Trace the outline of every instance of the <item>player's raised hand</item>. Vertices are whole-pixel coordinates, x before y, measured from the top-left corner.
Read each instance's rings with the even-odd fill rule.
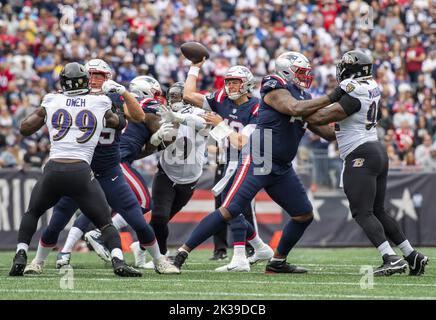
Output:
[[[176,112],[172,111],[170,107],[164,105],[160,105],[156,114],[160,116],[161,118],[162,119],[158,122],[161,124],[166,123],[175,123],[173,122],[179,123],[183,121],[184,117]]]
[[[223,118],[219,115],[212,112],[208,112],[200,116],[206,121],[206,124],[209,124],[215,127],[216,126],[223,121]]]
[[[201,68],[203,64],[204,64],[207,59],[206,57],[203,57],[203,60],[199,62],[195,63],[191,63],[193,64],[190,66]]]
[[[111,94],[116,93],[122,95],[126,90],[126,88],[122,85],[112,80],[108,80],[104,82],[102,86],[102,91],[106,94]]]

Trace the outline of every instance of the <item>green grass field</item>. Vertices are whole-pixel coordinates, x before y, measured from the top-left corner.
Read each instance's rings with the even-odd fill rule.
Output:
[[[144,271],[143,278],[119,278],[114,275],[110,266],[105,264],[93,253],[74,253],[71,262],[74,268],[74,289],[61,289],[62,275],[54,268],[55,254],[51,254],[43,275],[14,278],[7,276],[13,254],[12,252],[0,252],[0,299],[113,299],[161,299],[165,300],[176,299],[203,299],[214,300],[237,299],[363,299],[436,299],[436,270],[431,263],[436,260],[436,248],[426,248],[421,250],[431,259],[425,275],[420,277],[412,277],[405,274],[374,278],[374,285],[372,289],[362,289],[360,285],[362,274],[359,273],[362,265],[379,266],[380,259],[376,249],[349,248],[345,249],[296,249],[290,256],[290,261],[309,268],[310,273],[301,275],[264,275],[264,264],[253,266],[251,273],[217,273],[213,270],[224,262],[212,262],[207,259],[210,255],[210,250],[199,250],[192,253],[183,270],[181,275],[159,275],[152,271]],[[130,254],[126,254],[126,260],[131,263],[133,258]],[[33,251],[29,258],[29,263],[34,255]]]

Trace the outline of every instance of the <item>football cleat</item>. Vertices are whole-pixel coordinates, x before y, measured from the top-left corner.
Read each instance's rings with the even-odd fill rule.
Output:
[[[219,250],[214,250],[213,256],[208,259],[212,261],[220,260],[224,260],[228,258],[227,253],[225,249],[217,249]]]
[[[294,265],[292,265],[286,262],[286,260],[282,260],[284,261],[269,261],[266,266],[265,273],[272,273],[270,274],[279,273],[300,273],[298,274],[306,273],[309,271],[308,270],[304,268]]]
[[[145,264],[143,267],[144,269],[151,270],[155,269],[155,265],[153,261],[150,261],[146,263]]]
[[[138,240],[137,242],[133,242],[130,246],[131,249],[133,253],[135,261],[134,266],[138,268],[142,268],[146,269],[145,264],[146,266],[146,252],[142,250],[141,250]],[[154,265],[153,268],[154,270]]]
[[[56,265],[56,269],[61,269],[62,267],[70,265],[71,253],[67,253],[59,252],[57,256]]]
[[[253,256],[255,254],[255,250],[248,242],[246,245],[246,256],[249,257]]]
[[[39,275],[43,273],[44,262],[37,263],[34,259],[29,265],[28,264],[24,270],[24,275]]]
[[[409,268],[409,275],[418,276],[424,274],[425,270],[425,266],[427,265],[429,260],[427,256],[425,256],[417,251],[415,249],[411,254],[406,257],[404,257],[407,262],[408,262]]]
[[[250,265],[253,265],[257,263],[270,260],[273,257],[274,253],[273,249],[269,246],[265,244],[265,246],[260,249],[255,251],[253,255],[248,258]]]
[[[406,261],[400,257],[396,255],[390,255],[386,254],[384,255],[383,256],[383,263],[380,267],[376,268],[373,272],[374,276],[388,276],[392,275],[396,273],[404,273],[406,270],[408,265]]]
[[[13,263],[11,269],[9,273],[9,276],[23,276],[23,273],[27,263],[27,255],[25,250],[21,249],[15,254],[13,261]]]
[[[111,255],[109,251],[105,246],[101,238],[101,232],[98,230],[92,230],[88,232],[87,232],[84,237],[87,244],[91,246],[94,250],[98,256],[106,262],[110,262],[111,260]]]
[[[132,267],[126,264],[123,260],[119,259],[115,256],[112,260],[112,263],[114,272],[117,276],[124,277],[141,277],[143,273],[141,273]]]
[[[155,271],[159,274],[181,274],[180,269],[170,262],[165,256],[161,256],[156,262],[157,263],[153,263]]]
[[[246,258],[242,258],[244,259],[233,259],[229,264],[215,269],[216,272],[249,272],[250,270],[250,264],[248,259]]]
[[[188,253],[184,251],[179,251],[176,255],[173,262],[174,266],[175,266],[179,269],[181,269],[182,266],[185,262],[188,257]]]

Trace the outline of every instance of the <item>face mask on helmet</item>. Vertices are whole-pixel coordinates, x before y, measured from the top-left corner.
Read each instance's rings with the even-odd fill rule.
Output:
[[[341,60],[337,65],[336,70],[336,78],[338,83],[341,83],[344,79],[353,78],[361,78],[372,77],[372,63],[370,58],[363,53],[355,51],[351,51],[344,54]]]
[[[276,73],[280,76],[285,79],[289,82],[292,82],[299,87],[306,89],[310,88],[313,78],[312,73],[312,69],[307,58],[303,55],[297,52],[289,52],[283,54],[277,58],[276,63]]]
[[[291,66],[291,70],[293,73],[293,82],[298,86],[306,89],[310,88],[312,81],[313,81],[312,70],[311,68],[306,68]]]
[[[168,103],[173,111],[177,111],[176,112],[180,110],[184,107],[183,97],[183,93],[181,90],[181,88],[175,87],[174,88],[170,88],[168,94]]]
[[[244,90],[244,83],[242,79],[236,78],[226,78],[225,81],[225,87],[224,85],[225,92],[229,99],[234,100],[236,100],[240,98],[243,94],[247,93],[247,90]]]
[[[253,76],[249,69],[244,66],[234,66],[229,68],[226,73],[224,79],[224,88],[225,92],[229,99],[233,100],[237,100],[242,96],[248,93],[254,87]]]

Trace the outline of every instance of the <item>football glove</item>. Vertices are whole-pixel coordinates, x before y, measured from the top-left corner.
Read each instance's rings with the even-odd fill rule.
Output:
[[[114,93],[122,95],[126,90],[126,88],[122,85],[112,80],[108,80],[104,82],[102,86],[102,91],[106,94],[112,94]]]

